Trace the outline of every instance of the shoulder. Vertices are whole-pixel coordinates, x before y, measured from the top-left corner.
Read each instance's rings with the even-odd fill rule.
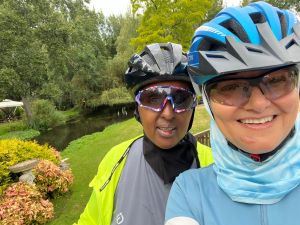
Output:
[[[102,184],[103,180],[107,180],[113,171],[116,165],[120,163],[121,160],[125,159],[127,155],[126,153],[134,142],[141,137],[143,136],[141,135],[139,136],[134,138],[123,142],[115,146],[109,150],[109,151],[104,157],[99,165],[97,174],[96,175],[90,184],[90,186],[97,186],[97,184]]]
[[[142,135],[129,140],[123,142],[117,145],[110,149],[101,162],[99,166],[99,169],[104,166],[105,168],[106,166],[110,167],[110,165],[114,165],[123,155],[126,151],[134,142],[142,137]]]
[[[214,170],[212,165],[209,166],[204,168],[192,169],[185,171],[178,176],[175,181],[176,185],[180,186],[183,189],[191,190],[191,186],[196,188],[194,189],[196,189],[203,186],[207,186],[208,184],[209,183],[214,182],[215,178]]]

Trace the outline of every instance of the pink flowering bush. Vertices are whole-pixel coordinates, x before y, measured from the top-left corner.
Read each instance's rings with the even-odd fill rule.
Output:
[[[36,186],[27,183],[21,182],[17,182],[7,188],[3,193],[0,199],[0,225],[20,225],[39,224],[43,224],[53,218],[54,213],[53,204],[48,200],[43,199],[42,194],[38,191]]]
[[[48,160],[41,160],[35,168],[34,173],[36,177],[34,182],[35,182],[37,187],[43,195],[47,195],[51,197],[55,197],[59,195],[68,191],[73,182],[73,176],[71,170],[67,170],[63,171],[56,165],[52,162]]]

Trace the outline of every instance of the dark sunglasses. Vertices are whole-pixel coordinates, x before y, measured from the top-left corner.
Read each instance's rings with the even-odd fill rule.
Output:
[[[258,87],[262,92],[267,99],[272,101],[284,96],[290,93],[297,87],[298,83],[298,76],[299,72],[296,66],[292,66],[273,71],[266,74],[261,75],[257,77],[243,78],[245,77],[236,78],[232,78],[220,80],[216,80],[212,82],[205,84],[204,88],[208,97],[211,101],[216,102],[220,104],[231,106],[237,106],[237,107],[245,105],[248,101],[251,95],[253,87]]]
[[[190,110],[196,106],[196,98],[195,94],[188,90],[183,88],[172,86],[153,86],[145,89],[140,90],[137,95],[135,99],[139,106],[158,112],[162,111],[167,102],[169,100],[173,108],[174,112],[178,113]]]

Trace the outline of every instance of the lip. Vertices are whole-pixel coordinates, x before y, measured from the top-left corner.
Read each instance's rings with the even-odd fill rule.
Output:
[[[250,117],[242,119],[237,120],[238,123],[242,125],[242,126],[247,128],[259,130],[260,129],[264,129],[271,128],[276,120],[277,119],[277,115],[270,115],[272,116],[268,116],[256,117],[257,118],[251,117],[250,119]]]
[[[159,135],[165,138],[170,138],[175,135],[176,130],[177,130],[175,126],[157,126],[156,129]]]

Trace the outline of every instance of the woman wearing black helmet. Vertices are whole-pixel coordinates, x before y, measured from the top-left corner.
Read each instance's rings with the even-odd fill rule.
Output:
[[[300,131],[299,98],[300,29],[300,25],[294,14],[287,10],[281,10],[264,2],[256,2],[242,8],[236,7],[224,9],[214,19],[198,28],[195,33],[189,55],[189,71],[195,82],[201,86],[207,110],[211,115],[211,144],[215,162],[212,166],[198,170],[193,170],[185,172],[177,178],[172,187],[169,197],[166,213],[166,225],[257,225],[261,224],[280,225],[294,225],[299,223],[299,210],[295,206],[300,204]]]
[[[186,70],[187,57],[182,51],[181,45],[170,43],[166,44],[152,44],[147,46],[141,54],[134,54],[129,61],[129,67],[125,74],[125,79],[128,89],[134,97],[136,102],[135,117],[143,125],[144,135],[117,145],[107,154],[100,164],[98,173],[89,186],[93,187],[92,195],[86,207],[77,224],[82,225],[115,225],[119,224],[126,225],[162,225],[164,221],[164,215],[167,198],[172,184],[175,178],[179,173],[188,169],[206,166],[213,162],[210,149],[196,142],[195,138],[188,132],[192,124],[196,99],[191,82]]]

